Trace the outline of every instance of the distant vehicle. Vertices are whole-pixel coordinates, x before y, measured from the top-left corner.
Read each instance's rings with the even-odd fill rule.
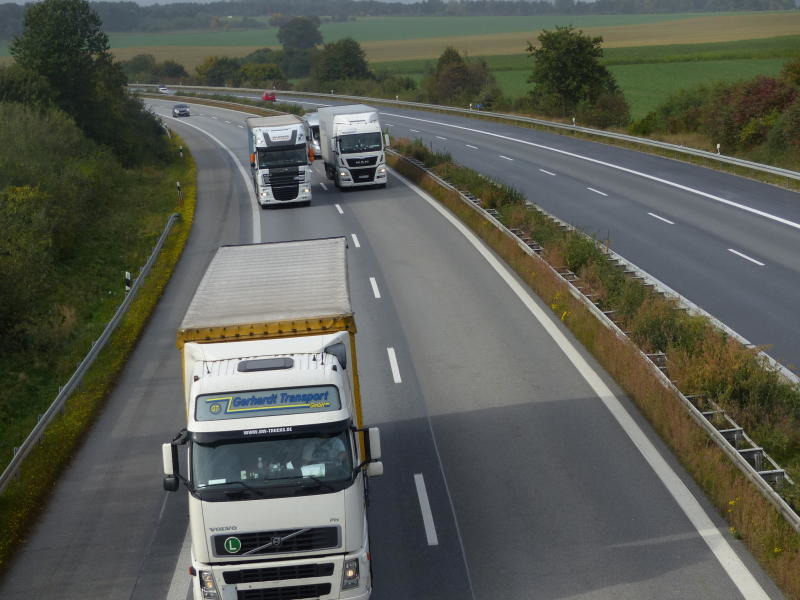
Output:
[[[165,86],[159,86],[158,88],[158,92],[161,93],[169,93],[170,90]]]
[[[277,100],[276,95],[274,91],[265,91],[262,95],[262,100],[265,101],[269,101],[274,102]]]
[[[173,117],[181,117],[185,116],[186,117],[190,116],[190,110],[189,105],[180,103],[174,105],[172,111]]]

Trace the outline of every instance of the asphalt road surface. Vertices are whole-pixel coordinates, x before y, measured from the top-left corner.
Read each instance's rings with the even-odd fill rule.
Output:
[[[167,290],[99,420],[62,479],[55,484],[51,503],[0,585],[0,599],[187,599],[189,581],[185,548],[188,519],[185,492],[170,494],[161,490],[161,444],[184,424],[175,330],[214,250],[222,244],[346,235],[351,290],[358,326],[358,355],[366,424],[381,426],[385,475],[372,481],[370,518],[376,599],[590,599],[594,600],[783,598],[624,396],[539,300],[530,296],[494,256],[426,198],[392,174],[387,189],[340,192],[324,179],[319,162],[311,207],[264,211],[254,205],[246,171],[245,114],[193,105],[192,116],[178,121],[165,118],[191,149],[198,165],[198,210],[192,235]],[[158,114],[169,115],[170,103],[152,102]],[[430,521],[422,519],[425,497],[430,505]]]

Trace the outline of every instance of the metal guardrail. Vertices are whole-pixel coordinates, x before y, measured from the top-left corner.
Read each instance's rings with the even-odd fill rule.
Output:
[[[745,476],[776,509],[796,531],[800,532],[800,517],[772,486],[779,487],[784,481],[790,484],[794,483],[769,455],[751,439],[737,423],[718,405],[710,399],[685,396],[667,375],[665,356],[661,354],[650,355],[638,351],[652,365],[654,374],[681,402],[694,421],[700,425],[709,436]],[[579,300],[608,328],[620,337],[628,337],[612,318],[609,311],[603,311],[578,284],[579,278],[573,273],[564,269],[558,270],[539,256],[543,249],[536,241],[525,236],[521,230],[509,228],[499,220],[497,210],[483,208],[480,199],[469,193],[459,189],[427,168],[419,161],[401,155],[394,150],[387,151],[405,160],[425,172],[442,186],[458,193],[464,203],[481,213],[485,219],[510,238],[515,240],[523,251],[542,260],[569,288],[570,293]],[[675,298],[684,307],[695,314],[706,316],[714,325],[735,336],[740,341],[746,340],[704,311],[642,271],[609,249],[607,255],[634,277],[642,279],[658,291]],[[574,231],[591,239],[588,235],[539,208],[535,208],[564,228]],[[791,382],[800,383],[800,378],[784,368],[781,373]]]
[[[25,459],[51,423],[63,410],[65,402],[78,385],[87,371],[108,341],[132,302],[135,296],[156,259],[172,227],[179,217],[178,213],[173,213],[169,218],[161,235],[147,261],[136,278],[131,288],[98,339],[92,345],[91,349],[79,364],[75,371],[60,391],[45,413],[41,416],[33,429],[19,447],[15,449],[14,455],[0,477],[0,494],[17,473]]]
[[[709,160],[762,172],[800,182],[800,172],[749,161],[734,157],[679,145],[602,130],[510,114],[406,101],[345,95],[292,91],[285,91],[287,95],[301,96],[313,98],[327,98],[335,100],[348,100],[427,110],[465,115],[473,117],[488,117],[511,122],[530,124],[553,129],[611,139],[681,154],[689,155]],[[176,89],[221,92],[234,92],[261,93],[262,89],[248,88],[224,88],[208,86],[172,86]],[[149,84],[132,84],[128,87],[136,88],[155,89],[157,86]]]

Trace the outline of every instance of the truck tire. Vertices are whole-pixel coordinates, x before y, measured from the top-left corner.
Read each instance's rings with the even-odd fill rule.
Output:
[[[327,164],[325,164],[325,169],[326,175],[329,180],[334,180],[335,173],[333,169]]]

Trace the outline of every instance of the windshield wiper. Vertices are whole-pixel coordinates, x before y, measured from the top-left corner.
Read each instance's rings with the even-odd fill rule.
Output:
[[[234,484],[238,484],[251,491],[263,498],[267,498],[261,491],[254,487],[242,481],[238,480],[232,481],[227,481],[223,483],[216,483],[210,484],[197,489],[202,489],[210,487],[223,485]],[[233,490],[229,490],[225,492],[227,494]]]
[[[310,479],[316,482],[317,486],[321,486],[325,488],[330,492],[334,492],[338,491],[327,483],[323,481],[315,476],[311,475],[305,475],[302,479]]]

